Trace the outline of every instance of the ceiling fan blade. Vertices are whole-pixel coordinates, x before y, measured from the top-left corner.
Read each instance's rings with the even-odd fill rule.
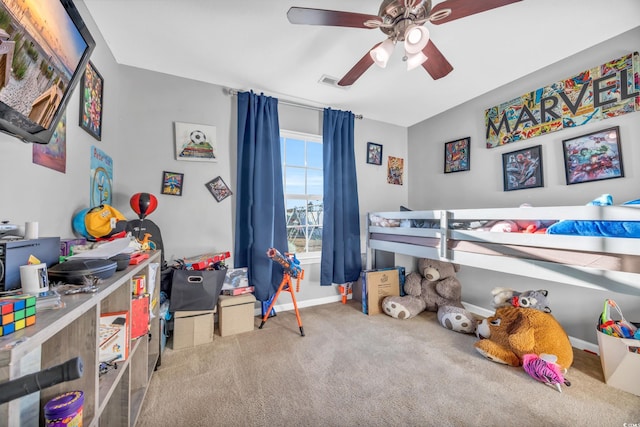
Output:
[[[430,39],[428,43],[422,51],[428,58],[422,65],[423,67],[431,76],[435,80],[442,78],[449,74],[453,69],[452,65],[448,61]]]
[[[374,61],[370,54],[369,50],[347,73],[337,84],[340,86],[349,86],[351,85],[374,64]],[[370,49],[373,50],[382,43],[378,43]]]
[[[433,7],[429,15],[432,16],[447,9],[451,9],[451,14],[441,19],[435,19],[431,22],[434,24],[441,24],[475,14],[521,1],[523,0],[446,0]]]
[[[349,27],[370,29],[371,27],[365,26],[364,23],[369,20],[381,21],[380,17],[376,15],[372,15],[349,12],[299,7],[291,7],[287,13],[288,20],[294,24],[318,25],[333,26]]]

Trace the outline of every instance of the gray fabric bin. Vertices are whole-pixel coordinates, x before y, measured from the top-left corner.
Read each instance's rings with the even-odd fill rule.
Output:
[[[226,273],[226,269],[219,270],[175,270],[173,274],[169,312],[184,311],[213,310],[216,306],[223,284]]]

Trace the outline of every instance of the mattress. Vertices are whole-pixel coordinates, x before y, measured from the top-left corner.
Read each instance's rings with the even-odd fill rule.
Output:
[[[465,252],[501,257],[506,257],[551,262],[561,264],[613,271],[619,271],[631,273],[640,273],[640,256],[635,255],[601,252],[594,252],[542,247],[481,242],[463,240],[447,239],[447,250]],[[436,237],[428,237],[396,234],[370,233],[369,239],[397,243],[436,248],[440,246],[440,239]]]

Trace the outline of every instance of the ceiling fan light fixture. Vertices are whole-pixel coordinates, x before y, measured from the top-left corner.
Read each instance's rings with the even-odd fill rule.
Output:
[[[414,54],[422,51],[427,44],[429,40],[429,31],[425,26],[421,25],[415,25],[415,24],[408,27],[405,32],[404,43],[406,52],[409,54]]]
[[[382,68],[385,68],[394,48],[394,42],[390,37],[383,42],[379,45],[370,51],[371,57],[376,64],[377,65]]]
[[[407,60],[406,58],[407,66],[407,70],[409,71],[422,65],[428,58],[422,51],[418,51],[417,53],[411,54],[407,54]]]

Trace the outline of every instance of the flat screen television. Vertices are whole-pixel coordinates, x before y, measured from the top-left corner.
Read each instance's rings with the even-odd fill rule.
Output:
[[[27,142],[47,144],[64,112],[71,95],[81,78],[95,44],[94,40],[76,8],[71,0],[0,0],[0,130]]]

